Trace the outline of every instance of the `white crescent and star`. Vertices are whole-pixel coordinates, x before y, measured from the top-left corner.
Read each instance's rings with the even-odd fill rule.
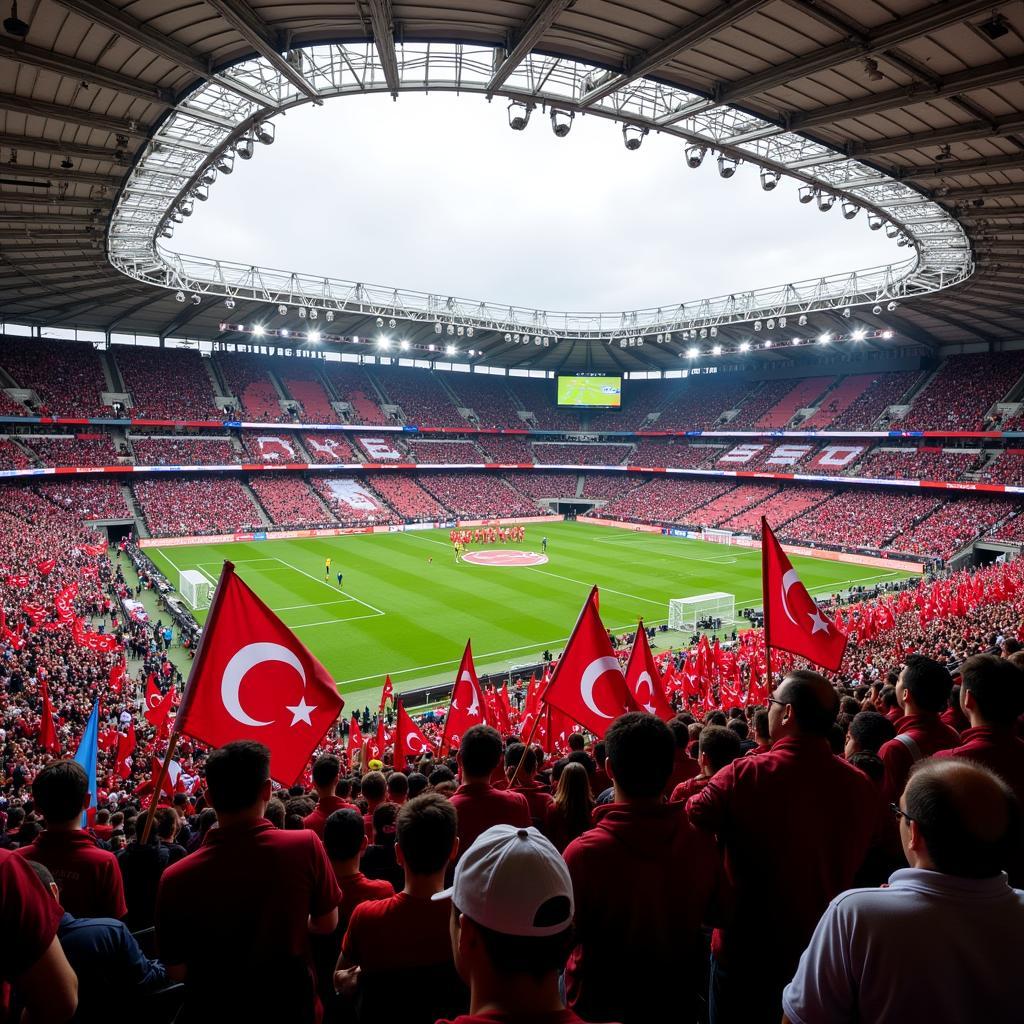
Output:
[[[640,675],[637,680],[635,691],[635,697],[638,703],[650,714],[655,714],[656,711],[653,705],[653,697],[654,689],[651,674],[645,670]],[[647,685],[649,702],[644,702],[641,696],[641,688],[643,684]]]
[[[797,621],[792,614],[788,605],[788,593],[790,588],[795,584],[800,583],[799,578],[795,570],[791,568],[783,575],[781,586],[781,597],[783,610],[789,619],[794,625],[798,625]]]
[[[460,683],[464,682],[468,683],[472,696],[472,700],[468,708],[462,708],[458,705],[453,693],[452,707],[457,710],[465,710],[469,715],[476,716],[479,714],[479,703],[477,691],[477,686],[474,684],[472,676],[468,670],[464,670],[460,676],[458,682]]]
[[[610,656],[606,656],[595,659],[587,666],[582,675],[580,683],[581,698],[589,709],[601,718],[612,719],[614,715],[605,713],[597,705],[594,698],[594,688],[598,679],[607,672],[614,670],[621,671],[617,658]]]
[[[240,698],[240,689],[243,678],[255,666],[268,662],[279,662],[290,666],[298,673],[305,688],[306,678],[304,667],[295,653],[282,645],[266,642],[248,644],[235,653],[224,669],[221,682],[221,697],[225,710],[240,724],[253,728],[271,726],[276,719],[264,721],[253,718],[242,706]],[[293,714],[290,727],[302,722],[312,726],[311,714],[317,707],[306,704],[304,694],[297,705],[284,707]]]
[[[409,732],[406,737],[405,745],[412,753],[420,752],[425,748],[422,740],[416,732]]]

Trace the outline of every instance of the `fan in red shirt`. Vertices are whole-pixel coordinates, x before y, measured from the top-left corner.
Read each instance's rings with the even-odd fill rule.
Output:
[[[88,779],[84,769],[73,760],[62,760],[46,765],[34,779],[32,789],[36,810],[42,814],[46,828],[31,845],[18,849],[17,854],[46,865],[61,888],[63,908],[75,917],[106,917],[120,919],[127,913],[121,874],[115,854],[100,848],[92,837],[81,829],[81,815],[89,805]]]
[[[740,757],[713,776],[706,787],[686,804],[692,823],[716,836],[724,849],[726,871],[734,891],[734,908],[727,923],[713,934],[709,1007],[711,1024],[778,1019],[781,1013],[781,994],[829,901],[852,883],[879,828],[879,800],[868,777],[833,754],[827,738],[836,719],[840,700],[824,677],[809,671],[790,671],[769,701],[772,750],[754,757]]]
[[[156,911],[157,943],[169,977],[186,983],[184,1016],[188,1021],[284,1020],[314,1024],[317,1010],[308,934],[330,934],[336,928],[341,894],[320,838],[310,830],[279,831],[263,816],[271,796],[270,751],[260,743],[238,740],[211,753],[206,764],[207,793],[218,816],[218,827],[210,830],[197,851],[167,868],[161,878]]]
[[[572,944],[573,889],[569,874],[557,851],[537,830],[498,825],[483,833],[457,865],[453,887],[434,898],[451,898],[451,943],[459,973],[470,987],[470,1012],[446,1024],[582,1024],[582,1019],[562,1005],[558,975]]]
[[[304,828],[313,830],[323,839],[325,822],[330,814],[339,809],[355,806],[348,801],[336,796],[335,790],[340,774],[340,761],[335,755],[328,754],[319,756],[313,765],[312,776],[313,784],[319,797],[317,807],[303,819]]]
[[[670,797],[679,784],[698,775],[699,771],[698,762],[689,754],[688,749],[690,743],[689,730],[689,721],[685,718],[677,716],[668,721],[668,725],[673,735],[676,746],[673,768],[666,789],[666,795]],[[604,788],[599,788],[601,782],[595,782],[595,792],[600,793]],[[598,758],[598,766],[602,769],[604,758]]]
[[[379,771],[369,771],[361,780],[361,793],[367,804],[367,810],[364,816],[364,825],[368,841],[372,844],[375,840],[374,834],[373,817],[375,811],[381,804],[387,802],[387,784],[385,776]]]
[[[704,976],[700,957],[702,925],[709,923],[722,872],[719,853],[712,838],[691,826],[683,805],[663,803],[663,793],[673,768],[676,744],[669,727],[654,715],[632,711],[615,720],[604,736],[607,752],[606,769],[613,782],[615,802],[603,808],[595,827],[570,843],[563,854],[574,884],[577,943],[564,972],[569,1006],[588,1020],[615,1020],[639,1024],[663,1018],[666,1001],[670,999],[681,1021],[694,1018],[698,980]]]
[[[478,725],[470,728],[463,735],[457,757],[462,779],[462,783],[450,800],[458,813],[458,833],[460,849],[468,849],[479,835],[495,824],[509,824],[527,828],[531,823],[531,810],[526,797],[518,792],[497,790],[491,783],[491,778],[502,759],[502,742],[499,734],[492,726]]]
[[[741,742],[736,732],[726,727],[709,725],[702,730],[699,740],[699,752],[697,761],[700,774],[684,781],[674,788],[671,795],[671,802],[686,802],[689,798],[702,790],[716,773],[741,755]]]
[[[456,813],[450,802],[438,794],[429,793],[408,801],[399,812],[397,822],[397,852],[405,873],[405,888],[392,898],[360,903],[351,915],[334,978],[335,990],[344,997],[360,996],[360,1019],[370,1021],[401,1021],[405,1024],[433,1024],[440,1016],[459,1013],[468,1005],[467,992],[456,974],[450,942],[448,906],[431,898],[443,890],[445,872],[458,850]]]
[[[896,698],[905,715],[895,723],[898,735],[880,748],[879,755],[885,767],[884,791],[887,801],[898,801],[914,764],[940,750],[957,746],[960,735],[941,721],[940,715],[947,704],[953,684],[952,677],[944,665],[923,655],[912,654],[907,656],[896,686]]]
[[[56,937],[63,909],[47,892],[29,865],[9,851],[0,848],[0,1022],[8,1022],[9,1014],[6,986],[12,984],[19,1003],[32,1021],[64,1021],[70,1019],[77,1006],[78,981]]]
[[[531,824],[542,831],[545,822],[553,804],[551,794],[545,786],[538,782],[536,777],[537,767],[536,756],[533,750],[520,743],[511,743],[506,750],[504,760],[505,772],[511,786],[513,776],[516,781],[510,792],[523,794],[529,805]]]

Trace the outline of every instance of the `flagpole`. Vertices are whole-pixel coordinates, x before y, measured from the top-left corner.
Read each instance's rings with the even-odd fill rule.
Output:
[[[220,601],[225,581],[234,574],[234,563],[225,560],[211,603],[210,612],[201,634],[195,657],[192,663],[168,742],[168,747],[158,773],[144,826],[141,843],[146,844],[152,829],[160,793],[181,734],[178,722],[183,720],[190,699],[192,683],[203,660],[208,636],[212,633],[215,620],[220,610]]]
[[[524,752],[509,782],[509,789],[513,788],[524,763],[533,740],[542,713],[538,711],[534,716],[534,720],[527,738],[524,744]],[[550,714],[550,704],[549,707],[549,716]]]
[[[767,556],[766,533],[771,533],[766,517],[762,515],[761,519],[762,531],[762,590],[765,646],[766,654],[766,694],[770,696],[773,691],[773,676],[770,638],[769,609],[770,601],[766,591],[767,571]]]

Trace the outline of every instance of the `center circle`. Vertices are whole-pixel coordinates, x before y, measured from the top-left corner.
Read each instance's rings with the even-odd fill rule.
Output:
[[[548,563],[548,555],[530,551],[508,550],[482,550],[468,552],[462,556],[462,561],[477,565],[509,567],[507,566],[534,566]]]

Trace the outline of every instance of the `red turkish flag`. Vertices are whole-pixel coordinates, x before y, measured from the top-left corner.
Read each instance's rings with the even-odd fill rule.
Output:
[[[127,733],[118,733],[117,746],[115,762],[115,773],[122,779],[127,779],[131,773],[131,757],[136,747],[136,740],[134,728],[134,723],[130,723]]]
[[[364,742],[357,715],[353,713],[350,729],[347,750],[348,759],[350,768],[354,763],[353,758],[354,752],[361,749]]]
[[[597,609],[598,590],[595,585],[585,603],[562,656],[558,662],[542,700],[562,712],[600,738],[614,719],[627,712],[637,710]]]
[[[379,709],[379,713],[383,713],[388,700],[394,701],[394,690],[390,675],[386,675],[386,677],[382,692]]]
[[[386,729],[383,715],[378,716],[378,724],[375,737],[368,738],[366,742],[367,765],[370,760],[383,760],[384,753],[389,739]]]
[[[156,676],[154,672],[150,672],[147,677],[145,700],[147,712],[159,706],[163,699],[163,695],[155,683]]]
[[[345,705],[326,669],[251,589],[235,575],[233,564],[225,562],[195,662],[175,722],[175,730],[215,747],[237,740],[256,740],[271,749],[271,776],[281,784],[292,785],[301,775],[312,754]]]
[[[52,558],[42,559],[35,561],[36,568],[40,575],[47,576],[52,572],[56,564],[56,560]]]
[[[638,626],[625,673],[626,686],[639,708],[666,721],[674,717],[674,712],[665,695],[660,676],[641,620]]]
[[[419,728],[413,721],[405,710],[400,700],[397,704],[397,717],[394,752],[394,766],[397,771],[405,771],[406,757],[417,757],[428,750],[432,751],[432,746]]]
[[[765,619],[765,644],[804,657],[829,671],[836,671],[840,666],[848,638],[818,607],[801,581],[764,517],[762,517],[762,576]]]
[[[444,754],[453,746],[457,747],[466,731],[473,726],[481,724],[488,724],[489,718],[483,692],[478,679],[473,661],[470,642],[468,640],[451,694],[449,708],[445,721],[440,753]]]
[[[144,716],[149,723],[157,729],[157,738],[161,739],[169,736],[170,726],[171,709],[175,698],[175,689],[173,685],[157,704],[151,706],[144,712]]]
[[[53,717],[53,710],[46,681],[41,679],[41,695],[42,699],[41,720],[39,735],[39,744],[45,752],[56,754],[60,753],[60,745]]]
[[[108,686],[111,693],[117,694],[121,694],[126,674],[126,665],[123,660],[111,666],[108,676]]]

